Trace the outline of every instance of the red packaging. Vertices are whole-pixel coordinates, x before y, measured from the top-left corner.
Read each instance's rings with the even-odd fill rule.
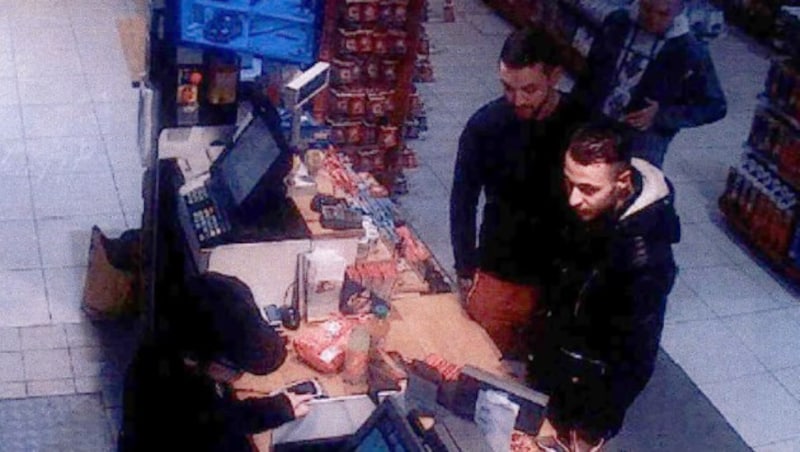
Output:
[[[400,56],[405,55],[408,49],[407,46],[407,36],[406,32],[398,30],[390,30],[388,33],[389,47],[392,54]]]
[[[364,65],[365,69],[366,79],[368,83],[376,83],[380,80],[381,76],[381,71],[380,64],[377,60],[373,59],[367,59]]]
[[[388,116],[392,115],[396,109],[395,90],[388,90],[384,92],[385,101],[384,108],[385,114]]]
[[[373,145],[377,143],[377,126],[366,122],[362,122],[362,145]]]
[[[345,85],[358,82],[360,73],[360,69],[354,61],[337,59],[333,59],[332,62],[332,76],[334,84]]]
[[[352,144],[356,144],[351,141],[354,136],[360,136],[360,131],[353,132],[354,125],[359,127],[359,124],[351,121],[330,121],[331,130],[330,137],[331,143],[337,145]]]
[[[379,31],[374,31],[372,36],[373,42],[373,53],[380,55],[385,55],[389,53],[388,36],[387,32]]]
[[[366,107],[366,94],[362,91],[351,92],[348,101],[348,113],[350,117],[362,117],[365,115]]]
[[[335,318],[309,328],[296,336],[293,340],[294,348],[301,360],[316,370],[323,373],[336,373],[341,369],[344,362],[346,346],[352,329],[358,324],[358,320],[347,318]]]
[[[370,1],[364,2],[361,6],[361,21],[368,24],[373,23],[377,21],[379,17],[379,7],[377,1]]]
[[[396,126],[385,125],[378,127],[378,144],[384,149],[390,149],[395,147],[399,145],[399,128]]]
[[[375,170],[377,166],[377,160],[380,155],[380,151],[375,148],[366,148],[358,151],[359,161],[359,170],[361,171],[370,172]]]
[[[360,30],[356,32],[357,34],[357,51],[360,53],[372,53],[373,51],[372,30]]]
[[[356,54],[359,50],[358,43],[359,33],[356,31],[350,31],[340,28],[339,31],[339,46],[340,54]]]
[[[350,100],[350,94],[334,89],[330,89],[330,95],[331,99],[330,106],[330,113],[331,117],[344,117],[349,114]]]
[[[366,115],[367,119],[374,123],[385,116],[385,108],[386,98],[384,95],[376,93],[371,93],[367,95],[367,104]]]
[[[360,123],[354,122],[349,122],[345,129],[345,143],[352,145],[356,145],[361,144],[363,136],[362,131],[362,127]]]
[[[343,23],[349,26],[358,26],[362,21],[362,8],[360,3],[355,2],[351,1],[346,1],[343,6],[343,10],[340,16]]]
[[[383,76],[383,82],[392,85],[396,83],[398,79],[397,68],[399,63],[395,60],[382,60],[381,64]]]
[[[396,26],[401,27],[405,25],[407,18],[407,6],[404,4],[396,4],[393,9],[393,16],[392,23]]]
[[[394,5],[387,1],[383,1],[378,4],[378,19],[379,23],[387,27],[393,26],[394,14]]]

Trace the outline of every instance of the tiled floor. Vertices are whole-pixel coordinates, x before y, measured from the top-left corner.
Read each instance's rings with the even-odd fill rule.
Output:
[[[135,13],[133,0],[0,0],[0,192],[5,194],[0,201],[0,280],[4,289],[0,301],[0,398],[12,398],[96,392],[101,393],[112,429],[119,423],[121,375],[136,332],[135,325],[89,322],[80,309],[91,226],[96,224],[111,236],[139,226],[142,207],[140,188],[142,169],[136,146],[137,93],[131,87],[117,32],[115,19]]]
[[[95,223],[111,234],[139,225],[142,206],[139,192],[141,169],[135,144],[136,92],[130,89],[114,20],[134,11],[133,3],[125,0],[0,0],[0,192],[13,195],[0,198],[0,279],[5,290],[0,303],[0,398],[102,391],[110,417],[119,416],[119,389],[123,358],[118,351],[132,346],[113,337],[131,337],[88,322],[79,309],[90,229]],[[663,345],[750,445],[763,452],[800,450],[800,309],[796,292],[778,282],[727,236],[715,206],[729,166],[738,160],[768,65],[766,52],[736,32],[714,42],[711,49],[731,107],[727,118],[717,124],[683,132],[675,139],[665,165],[677,189],[677,204],[684,226],[684,241],[675,248],[682,272],[670,300]],[[495,71],[496,58],[509,27],[477,0],[464,0],[456,23],[440,23],[440,2],[431,0],[431,20],[427,27],[433,45],[436,82],[418,87],[427,106],[430,132],[415,144],[422,166],[408,174],[412,193],[402,200],[414,224],[446,268],[453,265],[445,216],[457,139],[469,115],[486,100],[500,94]]]

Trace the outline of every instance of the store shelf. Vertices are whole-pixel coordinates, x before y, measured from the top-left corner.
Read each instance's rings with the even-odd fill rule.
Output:
[[[743,244],[751,255],[758,260],[765,263],[774,271],[783,276],[799,288],[800,288],[800,268],[789,261],[788,258],[763,250],[752,238],[749,233],[749,228],[737,218],[727,213],[724,208],[720,205],[720,209],[729,233],[731,234]]]

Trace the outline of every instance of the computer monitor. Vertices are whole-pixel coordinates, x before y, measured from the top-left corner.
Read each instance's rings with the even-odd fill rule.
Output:
[[[224,192],[228,210],[239,222],[250,223],[261,215],[268,214],[269,206],[278,203],[285,195],[283,180],[291,168],[291,152],[284,137],[277,135],[282,133],[279,127],[269,123],[277,113],[267,111],[261,106],[254,109],[252,118],[212,165],[211,174],[215,188]],[[271,105],[266,108],[275,109]]]
[[[281,151],[266,124],[259,116],[255,116],[242,132],[228,152],[224,152],[220,157],[217,165],[220,175],[230,194],[235,206],[240,206],[248,196],[256,187],[279,156]]]
[[[420,452],[426,450],[421,439],[416,435],[409,422],[402,413],[400,407],[390,398],[386,398],[360,428],[356,432],[350,440],[345,450],[356,452]]]

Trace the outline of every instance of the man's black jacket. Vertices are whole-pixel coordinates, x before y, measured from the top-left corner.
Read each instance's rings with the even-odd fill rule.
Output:
[[[520,283],[537,283],[543,267],[549,260],[545,251],[551,248],[553,230],[550,216],[562,198],[562,156],[569,136],[583,116],[574,106],[562,103],[552,115],[541,121],[523,121],[516,117],[513,106],[502,97],[487,103],[470,118],[460,138],[450,202],[450,216],[451,238],[457,274],[462,277],[471,277],[478,268],[508,281]],[[486,200],[478,238],[476,216],[479,197],[483,190]]]
[[[613,436],[620,428],[625,412],[651,377],[662,331],[667,298],[677,273],[671,247],[680,237],[679,219],[674,211],[672,190],[660,171],[642,160],[634,159],[635,177],[641,181],[640,190],[621,217],[606,220],[602,226],[591,230],[576,220],[565,229],[560,256],[556,261],[556,283],[547,289],[546,306],[533,321],[545,323],[542,336],[532,338],[533,359],[529,371],[535,387],[551,396],[548,417],[556,424],[585,431],[599,438]]]

